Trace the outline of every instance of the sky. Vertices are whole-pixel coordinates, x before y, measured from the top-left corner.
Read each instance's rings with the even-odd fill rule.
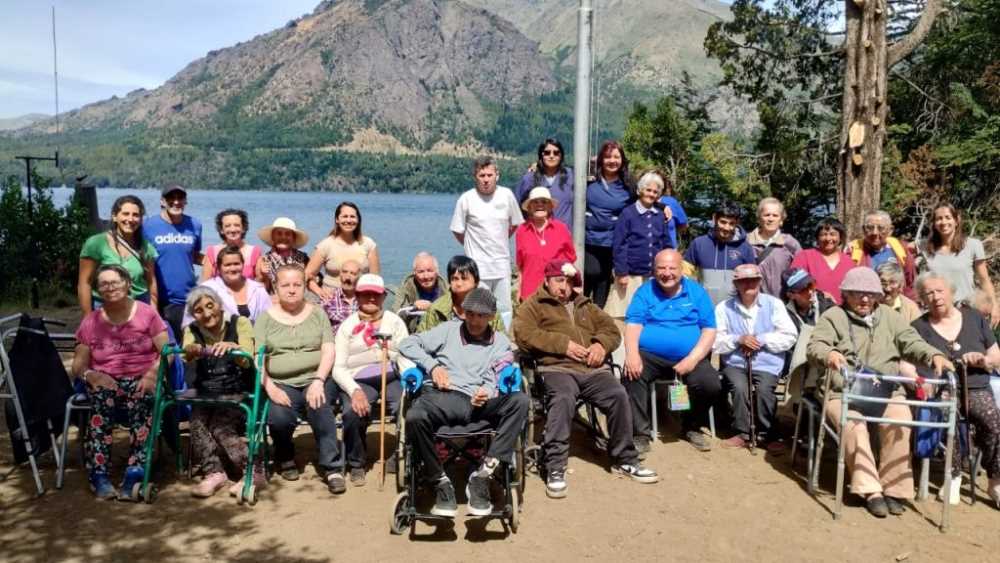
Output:
[[[0,104],[0,119],[32,113],[54,114],[55,108],[51,12],[55,6],[59,83],[59,110],[63,112],[116,95],[122,96],[138,88],[152,89],[159,86],[187,65],[212,50],[226,47],[283,26],[290,20],[312,11],[320,0],[0,0]]]
[[[123,95],[137,88],[155,88],[210,50],[226,47],[280,27],[290,20],[312,11],[320,0],[0,0],[0,93],[0,119],[32,113],[54,114],[53,61],[51,11],[55,5],[58,59],[60,112],[117,95]]]

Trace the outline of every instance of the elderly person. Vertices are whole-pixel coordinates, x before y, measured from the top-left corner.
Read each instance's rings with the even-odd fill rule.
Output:
[[[762,198],[757,207],[758,227],[749,234],[747,240],[754,250],[763,277],[762,290],[766,294],[780,298],[782,286],[782,275],[790,266],[795,255],[802,250],[801,244],[791,235],[780,230],[787,216],[785,208],[781,201],[773,197]]]
[[[110,481],[111,464],[110,447],[116,411],[124,411],[128,418],[130,449],[123,481],[121,499],[128,499],[133,485],[143,480],[146,457],[146,443],[151,423],[154,391],[160,363],[160,350],[168,343],[167,326],[153,307],[130,297],[132,280],[124,266],[109,264],[98,267],[93,282],[103,303],[102,308],[85,315],[76,333],[77,344],[72,366],[72,373],[86,385],[92,411],[85,439],[85,457],[90,486],[98,499],[112,499],[118,496]]]
[[[812,276],[804,270],[799,268],[791,268],[782,275],[783,280],[784,296],[786,300],[786,309],[797,331],[801,334],[803,326],[814,327],[822,314],[837,303],[824,293],[817,290],[816,283]]]
[[[562,144],[557,139],[547,138],[537,147],[537,160],[532,170],[528,171],[522,178],[515,191],[516,200],[523,206],[528,201],[530,192],[537,187],[545,187],[554,195],[553,199],[555,206],[551,213],[552,218],[562,222],[572,233],[573,219],[573,207],[574,173],[572,168],[565,166],[565,156]]]
[[[791,267],[804,270],[815,282],[816,289],[827,296],[839,305],[842,301],[839,286],[847,272],[852,269],[855,265],[850,256],[844,252],[843,248],[847,241],[846,228],[839,220],[831,216],[821,220],[815,230],[816,247],[802,250],[792,260]]]
[[[248,319],[252,323],[272,305],[271,298],[263,284],[245,277],[246,270],[243,253],[238,247],[225,247],[216,253],[216,275],[200,284],[213,290],[220,298],[222,307],[227,315],[237,315]],[[188,326],[194,319],[188,302],[183,319],[183,326]]]
[[[840,426],[842,384],[841,369],[868,370],[881,374],[900,374],[900,361],[905,359],[916,364],[931,364],[936,375],[953,367],[944,354],[926,343],[915,330],[895,311],[881,303],[883,292],[878,275],[869,267],[857,267],[848,272],[840,288],[845,304],[829,310],[821,316],[808,345],[807,354],[810,361],[828,368],[821,373],[817,395],[822,402],[826,392],[825,415],[835,428]],[[878,425],[881,448],[879,467],[875,466],[867,422],[849,421],[843,435],[847,467],[851,480],[850,491],[865,500],[867,510],[875,517],[884,518],[890,513],[897,515],[905,511],[902,501],[914,497],[910,449],[910,430],[908,426]],[[880,417],[904,421],[912,420],[911,410],[905,404],[886,404]],[[903,389],[897,387],[892,392],[894,397],[905,397]],[[861,412],[851,409],[856,416]],[[884,381],[880,385],[893,385]]]
[[[434,443],[434,434],[440,427],[467,424],[483,420],[489,421],[497,431],[480,466],[473,470],[468,480],[468,513],[473,516],[485,516],[491,513],[490,481],[501,460],[511,460],[516,442],[526,422],[530,400],[527,394],[519,392],[501,393],[499,389],[501,373],[513,364],[512,344],[503,333],[492,328],[490,324],[497,311],[496,300],[486,288],[474,288],[464,299],[465,320],[452,320],[439,325],[429,331],[410,336],[400,343],[399,350],[404,356],[418,365],[431,378],[406,413],[407,438],[414,446],[418,467],[423,467],[424,478],[436,488],[436,503],[430,512],[438,516],[453,517],[458,513],[454,488],[442,467]]]
[[[588,298],[573,291],[580,274],[572,264],[564,260],[553,260],[545,267],[545,284],[519,308],[513,325],[519,349],[534,357],[538,364],[538,375],[543,378],[548,409],[543,440],[544,464],[546,471],[546,494],[551,498],[565,498],[567,491],[566,472],[572,423],[578,397],[595,405],[607,416],[609,434],[608,452],[615,473],[626,475],[641,483],[652,483],[658,480],[657,472],[641,467],[632,437],[632,425],[628,394],[604,360],[620,343],[620,336],[614,321]]]
[[[536,187],[530,192],[522,205],[527,214],[527,221],[518,226],[515,235],[516,261],[521,278],[518,294],[521,301],[529,299],[543,282],[546,265],[553,260],[558,259],[575,263],[576,253],[571,234],[565,223],[552,217],[556,203],[547,187]]]
[[[217,213],[215,220],[216,228],[222,243],[208,246],[202,263],[201,282],[206,281],[217,275],[218,254],[225,248],[234,247],[238,249],[243,257],[243,277],[250,279],[256,279],[256,268],[262,255],[261,247],[247,243],[245,238],[249,228],[249,219],[246,210],[229,208]]]
[[[723,447],[742,448],[751,442],[750,427],[750,412],[756,412],[755,429],[769,452],[778,453],[785,450],[776,429],[777,400],[775,392],[779,378],[786,364],[786,356],[795,344],[798,334],[783,304],[778,298],[763,292],[763,273],[757,264],[743,264],[734,269],[735,296],[715,306],[717,332],[712,351],[719,355],[725,389],[732,395],[732,425],[737,434],[723,442]],[[756,391],[755,408],[750,410],[750,392],[746,373],[748,362]]]
[[[182,343],[185,360],[191,363],[194,374],[192,386],[200,394],[218,395],[239,394],[252,391],[254,370],[251,359],[227,357],[227,353],[238,350],[253,355],[253,328],[249,319],[226,310],[223,299],[214,289],[200,284],[189,293],[186,305],[187,313],[193,320],[185,330]],[[231,490],[234,495],[241,486],[248,458],[245,415],[241,409],[199,406],[192,407],[190,427],[192,447],[204,473],[204,478],[190,491],[193,496],[203,498],[211,497],[229,481],[229,475],[238,475]],[[266,484],[262,464],[254,470],[254,484],[260,488]]]
[[[256,346],[265,348],[263,386],[271,401],[268,422],[275,448],[274,455],[275,464],[283,478],[290,481],[299,479],[299,471],[295,461],[294,432],[297,426],[298,414],[304,410],[317,444],[317,465],[330,492],[338,495],[346,490],[346,483],[341,472],[335,470],[334,463],[338,456],[337,425],[332,406],[337,389],[330,375],[334,364],[335,344],[329,320],[321,308],[305,301],[306,281],[305,272],[297,264],[286,264],[277,269],[277,303],[258,318],[254,328]]]
[[[931,232],[923,251],[929,270],[947,276],[955,287],[955,300],[970,302],[974,295],[976,285],[990,297],[991,305],[987,318],[993,327],[1000,325],[1000,304],[990,277],[984,245],[980,239],[965,235],[961,213],[953,205],[943,204],[935,207],[930,217]]]
[[[668,222],[664,209],[659,206],[659,200],[664,190],[664,180],[657,172],[648,172],[639,178],[637,186],[638,200],[624,209],[615,225],[613,243],[613,264],[615,282],[605,306],[605,311],[619,321],[624,317],[625,311],[635,292],[652,274],[654,256],[663,249],[673,247],[667,226]]]
[[[886,211],[876,210],[866,214],[862,227],[863,231],[863,238],[853,240],[848,245],[846,249],[855,265],[868,267],[876,271],[881,264],[888,262],[895,262],[904,271],[904,281],[903,294],[914,299],[913,283],[916,276],[915,255],[901,240],[891,236],[893,232],[893,225],[891,217]]]
[[[1000,414],[990,384],[990,374],[1000,366],[1000,349],[987,319],[973,308],[955,306],[954,284],[948,276],[935,272],[926,272],[916,279],[916,291],[929,312],[912,323],[918,334],[932,346],[956,362],[961,361],[966,367],[968,397],[960,397],[960,404],[969,404],[965,418],[974,430],[973,434],[989,479],[987,491],[996,506],[1000,509]],[[951,501],[957,505],[961,483],[961,447],[953,450],[955,457],[953,467]],[[924,377],[932,375],[924,366],[917,366],[917,372]]]
[[[362,233],[362,216],[360,210],[356,204],[346,201],[339,204],[335,210],[334,217],[335,224],[329,235],[317,244],[306,268],[306,274],[309,281],[309,289],[323,301],[327,301],[333,297],[333,289],[341,285],[340,269],[345,262],[351,261],[359,265],[361,273],[381,273],[379,253],[375,241]],[[322,268],[325,272],[322,278],[322,286],[315,281]]]
[[[701,283],[708,292],[714,305],[728,298],[733,292],[732,278],[734,269],[739,265],[756,263],[756,255],[746,239],[745,233],[739,224],[744,211],[734,202],[723,201],[713,214],[713,226],[710,232],[694,239],[684,254],[684,260],[698,269],[698,276]]]
[[[650,421],[649,408],[649,388],[656,379],[672,379],[685,383],[691,394],[691,408],[683,417],[683,437],[700,451],[708,451],[712,448],[700,429],[710,409],[722,391],[718,373],[711,365],[709,359],[716,334],[714,307],[706,290],[697,283],[682,275],[682,256],[674,249],[665,249],[656,256],[654,262],[654,278],[644,283],[636,293],[626,313],[625,342],[625,384],[632,403],[633,435],[640,454],[649,450]]]
[[[436,258],[427,252],[420,252],[414,257],[412,273],[406,276],[397,290],[392,309],[404,317],[409,332],[414,332],[419,324],[423,316],[435,300],[442,296],[448,289],[447,281],[440,275],[438,262]]]
[[[447,265],[447,274],[449,282],[449,290],[436,300],[427,311],[417,328],[416,332],[424,332],[450,320],[465,319],[463,304],[466,295],[480,284],[479,272],[476,262],[468,257],[459,255],[452,258]],[[503,324],[497,315],[490,321],[492,328],[503,331]]]
[[[336,334],[343,321],[357,310],[358,306],[356,291],[356,285],[361,273],[361,264],[353,260],[348,260],[341,263],[339,271],[340,284],[330,290],[330,298],[322,301],[322,307],[330,320],[333,333]]]
[[[336,352],[333,375],[341,394],[344,448],[345,446],[350,481],[353,486],[364,486],[367,455],[365,438],[371,416],[370,405],[380,400],[386,401],[387,413],[395,417],[402,392],[398,379],[398,375],[414,364],[399,356],[398,344],[409,335],[403,320],[394,313],[382,309],[385,298],[384,282],[379,275],[365,274],[359,278],[356,291],[359,309],[345,320],[336,334],[335,341]],[[381,397],[382,352],[377,335],[389,336],[386,397]]]
[[[886,262],[878,266],[875,270],[879,277],[883,291],[882,303],[890,307],[902,316],[907,323],[911,323],[922,315],[921,308],[916,302],[902,294],[905,282],[904,272],[896,262]]]
[[[298,229],[294,221],[286,217],[277,217],[271,225],[258,230],[258,237],[271,249],[260,257],[256,264],[255,271],[256,280],[265,284],[270,294],[274,295],[276,282],[276,272],[282,265],[294,263],[305,268],[309,261],[309,256],[300,250],[309,240],[308,234]]]

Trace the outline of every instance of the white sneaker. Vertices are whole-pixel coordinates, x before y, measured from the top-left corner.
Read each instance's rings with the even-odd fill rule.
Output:
[[[950,482],[950,505],[956,506],[960,503],[962,480],[962,475],[953,476]],[[944,494],[945,490],[943,486],[939,489],[937,497],[939,501],[944,502]]]

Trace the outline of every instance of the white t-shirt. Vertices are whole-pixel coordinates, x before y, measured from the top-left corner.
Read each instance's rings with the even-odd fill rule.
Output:
[[[477,262],[481,279],[496,279],[508,277],[511,271],[509,246],[510,228],[523,222],[523,216],[512,191],[499,185],[491,196],[484,197],[475,189],[469,190],[461,195],[457,202],[450,227],[451,232],[464,233],[464,244],[465,254]]]
[[[932,256],[927,256],[927,263],[929,270],[946,277],[955,285],[955,291],[954,298],[956,302],[973,298],[975,292],[974,269],[975,262],[986,259],[984,246],[980,240],[976,238],[968,237],[962,250],[957,254],[946,254],[936,253]]]

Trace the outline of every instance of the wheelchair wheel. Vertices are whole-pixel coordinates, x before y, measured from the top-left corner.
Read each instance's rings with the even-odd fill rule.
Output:
[[[541,447],[537,445],[533,445],[524,449],[523,454],[523,470],[525,473],[529,472],[535,474],[541,474],[541,456],[542,454]],[[523,490],[523,483],[522,485],[522,492]]]
[[[142,492],[141,499],[147,504],[151,504],[155,501],[158,492],[156,486],[150,482]],[[138,489],[141,488],[141,483],[137,483],[133,488],[133,494],[136,501],[140,498]]]
[[[412,528],[413,522],[412,516],[408,514],[409,508],[409,496],[408,492],[401,492],[396,498],[393,507],[391,518],[391,533],[395,535],[401,535],[408,529]]]
[[[405,471],[407,470],[406,463],[406,456],[402,455],[397,452],[397,469],[395,475],[395,481],[397,492],[403,492],[406,488],[406,476]]]

